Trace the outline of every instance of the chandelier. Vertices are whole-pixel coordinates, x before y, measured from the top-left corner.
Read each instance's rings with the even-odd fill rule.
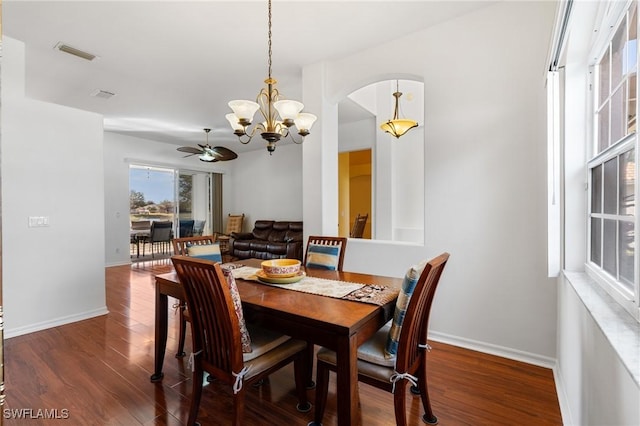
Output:
[[[398,88],[398,80],[396,80],[396,92],[392,93],[395,99],[395,103],[393,119],[391,119],[381,125],[380,128],[387,133],[388,133],[397,138],[399,138],[409,131],[411,129],[418,126],[418,123],[416,121],[408,119],[403,119],[399,118],[399,100],[402,95]]]
[[[275,151],[276,143],[282,138],[289,137],[294,143],[301,144],[308,134],[311,127],[317,118],[314,114],[301,112],[304,106],[301,102],[284,99],[275,87],[277,82],[272,76],[272,23],[271,0],[268,0],[268,76],[265,82],[267,87],[262,89],[258,95],[255,102],[247,100],[233,100],[227,104],[234,111],[226,116],[240,142],[247,145],[257,131],[267,143],[267,149],[270,155]],[[255,113],[259,110],[264,121],[257,124],[250,130],[248,129],[251,124]],[[295,125],[301,140],[296,140],[290,129]]]

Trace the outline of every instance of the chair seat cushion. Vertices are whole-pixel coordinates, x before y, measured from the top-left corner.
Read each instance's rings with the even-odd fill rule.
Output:
[[[326,245],[310,243],[308,246],[306,267],[319,268],[337,271],[339,262],[339,258],[341,247],[336,245]]]
[[[389,330],[388,336],[385,348],[385,353],[388,358],[393,358],[397,352],[398,343],[403,322],[408,305],[411,297],[422,272],[428,261],[424,261],[419,264],[411,266],[405,275],[396,303],[392,324]]]
[[[220,263],[222,262],[222,258],[219,243],[215,243],[213,244],[189,245],[187,247],[187,254],[192,257],[204,259]]]
[[[262,327],[256,324],[249,323],[246,325],[251,338],[251,352],[243,354],[243,361],[246,362],[256,358],[270,351],[290,339],[291,337]]]
[[[385,353],[385,348],[392,324],[392,320],[387,323],[381,329],[377,331],[375,335],[359,346],[357,353],[357,357],[362,360],[379,365],[387,367],[394,367],[396,360],[395,355],[390,356]]]

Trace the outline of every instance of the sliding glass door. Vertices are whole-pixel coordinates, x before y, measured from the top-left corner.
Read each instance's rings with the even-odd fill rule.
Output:
[[[170,221],[172,225],[172,237],[182,237],[195,235],[211,235],[215,228],[212,224],[212,207],[215,190],[212,183],[212,173],[159,167],[144,165],[130,164],[130,217],[132,232],[132,243],[135,239],[136,258],[139,247],[139,241],[144,241],[144,229],[149,230],[152,222],[157,221]]]

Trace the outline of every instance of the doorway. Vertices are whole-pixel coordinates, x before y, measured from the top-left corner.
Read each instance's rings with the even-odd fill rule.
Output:
[[[372,194],[372,150],[369,149],[346,152],[339,153],[338,165],[339,199],[338,207],[339,211],[339,236],[349,237],[357,215],[367,215],[371,218]],[[371,239],[371,221],[367,221],[362,237],[365,239]]]

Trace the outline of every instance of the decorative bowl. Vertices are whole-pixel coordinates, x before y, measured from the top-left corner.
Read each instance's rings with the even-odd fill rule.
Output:
[[[269,277],[279,278],[292,277],[298,274],[300,270],[301,262],[296,259],[274,259],[270,260],[262,261],[261,265],[263,272]]]

